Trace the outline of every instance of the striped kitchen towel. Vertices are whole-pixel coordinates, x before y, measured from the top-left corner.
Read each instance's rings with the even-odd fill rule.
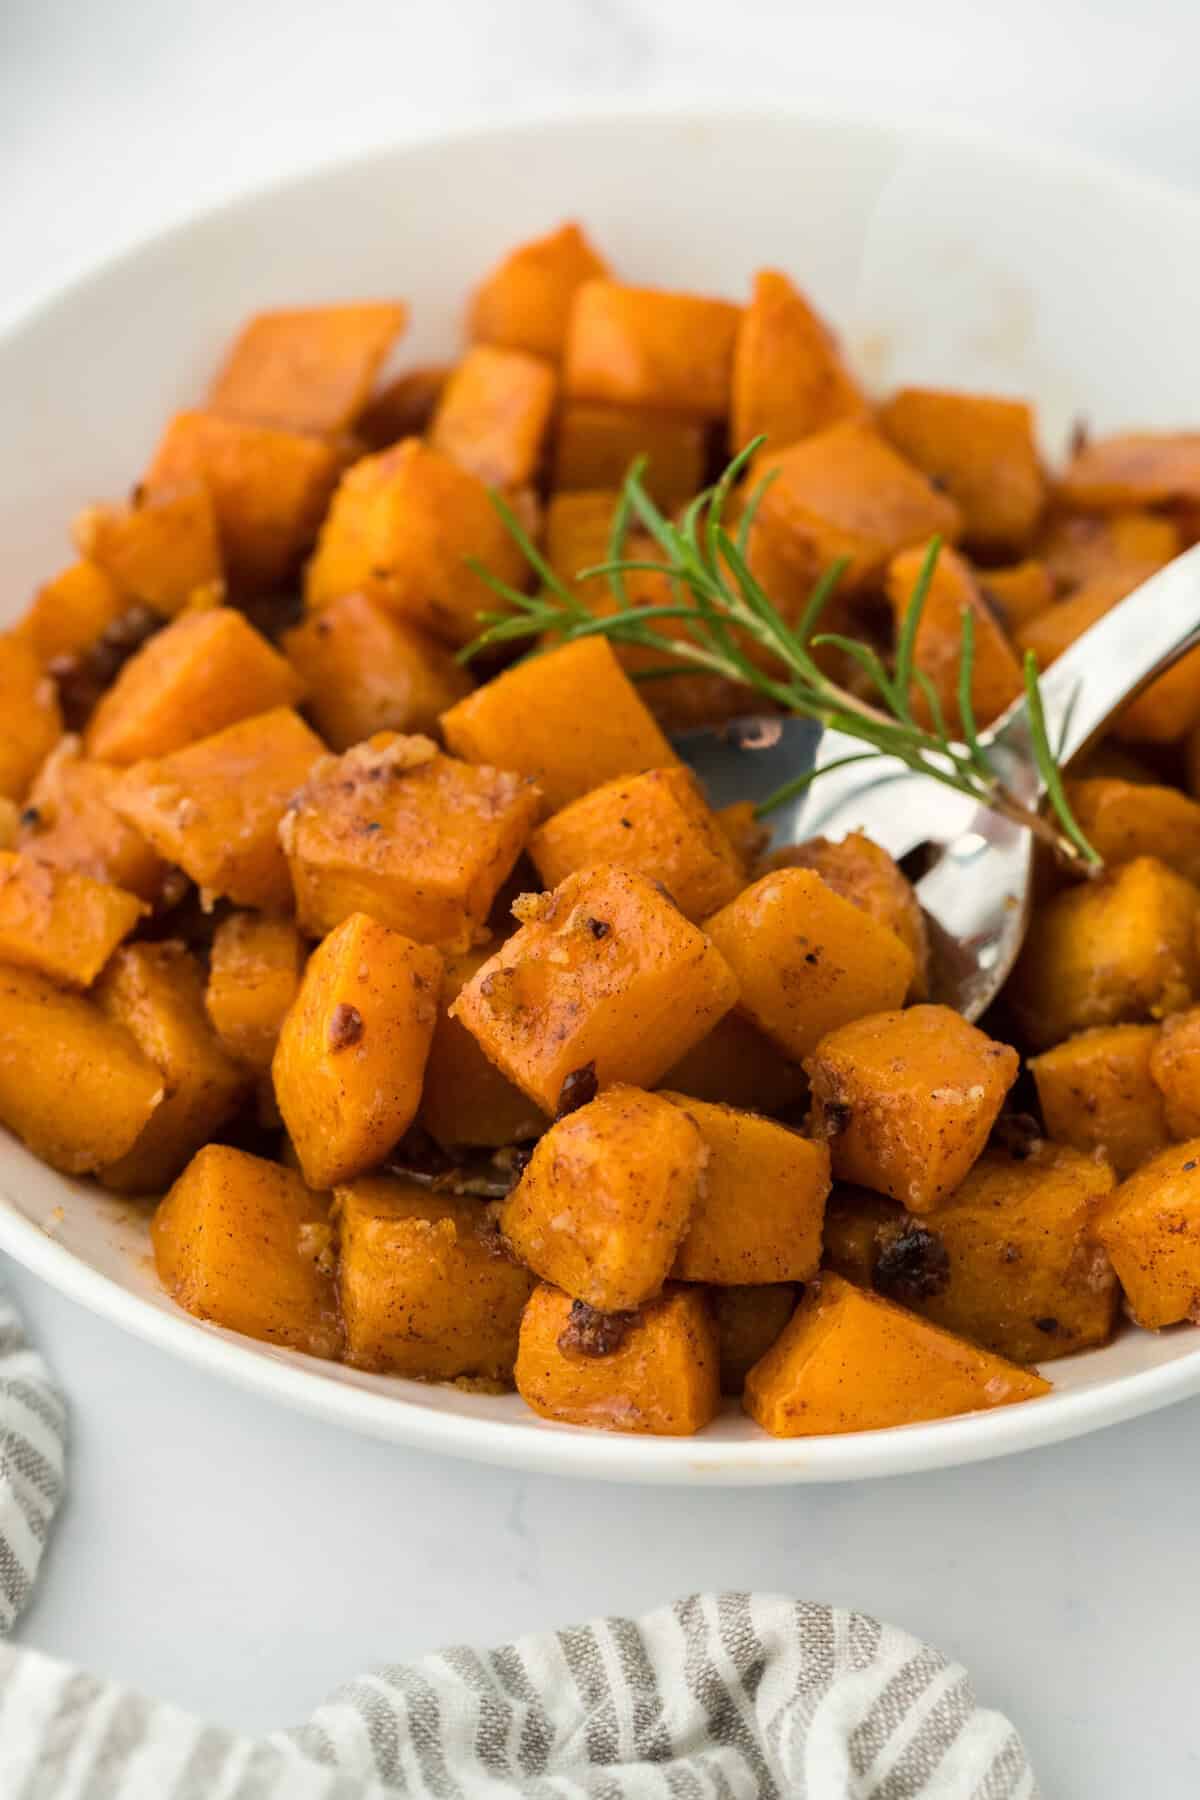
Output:
[[[51,1521],[63,1491],[65,1428],[65,1406],[42,1358],[30,1347],[20,1320],[6,1297],[0,1292],[0,1634],[8,1632],[29,1601]],[[0,1796],[7,1800],[7,1790],[0,1784]]]

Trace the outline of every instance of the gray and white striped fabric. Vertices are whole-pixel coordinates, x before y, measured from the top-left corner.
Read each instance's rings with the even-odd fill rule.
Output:
[[[19,1318],[7,1299],[0,1293],[0,1634],[7,1633],[29,1601],[51,1521],[63,1493],[66,1416],[64,1403],[41,1356],[30,1347]]]
[[[857,1614],[765,1595],[696,1596],[637,1620],[611,1619],[521,1640],[499,1650],[454,1649],[360,1678],[334,1694],[300,1730],[257,1741],[206,1726],[182,1713],[34,1654],[0,1647],[0,1795],[16,1800],[421,1800],[796,1800],[1036,1800],[1036,1786],[1018,1735],[1004,1717],[978,1707],[966,1671],[904,1633]]]

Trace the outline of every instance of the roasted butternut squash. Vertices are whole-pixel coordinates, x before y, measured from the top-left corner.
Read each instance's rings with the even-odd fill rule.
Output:
[[[571,310],[579,288],[584,282],[608,276],[608,266],[577,223],[570,221],[545,236],[522,245],[508,254],[484,279],[471,300],[468,325],[470,336],[478,341],[529,352],[556,361],[562,358]]]
[[[251,317],[240,331],[209,393],[207,405],[215,412],[254,423],[294,431],[328,435],[349,429],[366,403],[377,372],[407,322],[408,308],[399,302],[365,302],[264,312]]]
[[[774,453],[847,417],[866,413],[866,398],[844,361],[832,331],[785,274],[768,268],[756,274],[752,300],[741,320],[735,345],[730,414],[730,448],[736,453],[760,435],[766,438],[766,450]]]
[[[690,294],[626,286],[611,281],[591,280],[578,287],[570,313],[564,357],[564,390],[569,399],[662,409],[679,414],[718,419],[728,414],[734,344],[743,310],[729,302]]]
[[[0,851],[0,961],[37,970],[64,984],[83,988],[91,985],[119,943],[129,935],[147,908],[135,895],[82,874],[43,863],[24,852]]]
[[[238,1063],[261,1074],[269,1071],[282,1024],[299,991],[307,949],[295,923],[290,919],[247,912],[233,912],[218,925],[211,946],[205,1005],[209,1020],[225,1052]]]
[[[214,501],[209,488],[198,479],[171,486],[138,489],[128,505],[92,505],[76,516],[72,529],[73,539],[86,564],[100,571],[129,603],[135,601],[170,619],[190,604],[218,603],[224,594],[223,566]]]
[[[1154,1331],[1186,1319],[1194,1320],[1200,1308],[1200,1138],[1193,1138],[1158,1153],[1119,1186],[1100,1214],[1096,1231],[1113,1264],[1132,1318],[1143,1327]]]
[[[1162,1092],[1153,1077],[1154,1058],[1162,1027],[1154,1024],[1128,1024],[1084,1030],[1029,1061],[1048,1135],[1056,1142],[1103,1155],[1120,1176],[1127,1174],[1168,1143],[1170,1136]]]
[[[965,540],[992,552],[1020,553],[1030,545],[1046,498],[1046,485],[1037,453],[1032,408],[1024,402],[976,394],[906,387],[893,396],[879,412],[879,425],[885,436],[911,462],[948,493],[961,510]]]
[[[549,362],[522,351],[480,344],[470,349],[448,380],[430,422],[429,443],[491,487],[503,489],[523,487],[533,481],[541,467],[556,394],[556,375]]]

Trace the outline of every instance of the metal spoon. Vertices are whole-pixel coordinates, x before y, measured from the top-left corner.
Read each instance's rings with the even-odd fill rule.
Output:
[[[768,817],[775,849],[819,835],[836,838],[859,829],[899,860],[921,850],[925,869],[915,890],[928,916],[953,942],[954,954],[940,959],[933,997],[973,1020],[992,1002],[1016,960],[1028,925],[1033,843],[1028,830],[888,758],[879,757],[822,775],[803,795]],[[1154,678],[1200,642],[1200,544],[1142,584],[1071,645],[1041,677],[1041,690],[1049,737],[1063,766],[1091,743],[1120,709]],[[746,799],[757,805],[796,776],[863,748],[855,741],[803,718],[740,720],[720,729],[691,731],[674,738],[679,754],[697,771],[715,807]],[[1045,794],[1033,760],[1025,702],[1015,702],[981,738],[999,774],[1022,804],[1036,804]]]

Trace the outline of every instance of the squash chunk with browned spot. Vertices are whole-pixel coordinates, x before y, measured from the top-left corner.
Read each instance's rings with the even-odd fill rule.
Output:
[[[1120,1185],[1099,1218],[1098,1234],[1111,1259],[1135,1322],[1147,1329],[1156,1330],[1181,1321],[1200,1317],[1200,1137],[1161,1151]]]
[[[167,871],[164,861],[137,830],[116,812],[111,802],[121,771],[82,756],[78,737],[64,737],[43,764],[29,793],[21,816],[18,846],[34,860],[64,871],[72,871],[125,890],[148,902],[161,896]]]
[[[283,832],[301,926],[319,936],[359,910],[417,940],[462,952],[480,935],[497,892],[513,868],[536,819],[541,795],[526,776],[484,766],[475,766],[442,754],[429,738],[381,733],[344,754],[320,761],[295,799]]]
[[[851,832],[837,842],[818,836],[772,854],[768,861],[769,868],[799,867],[813,870],[835,892],[893,931],[913,955],[914,969],[908,998],[924,999],[928,987],[929,940],[924,916],[912,884],[887,851],[860,832]]]
[[[615,1317],[597,1314],[547,1284],[533,1292],[522,1321],[516,1368],[516,1389],[533,1412],[552,1421],[614,1431],[665,1436],[690,1436],[712,1421],[720,1407],[720,1356],[716,1325],[705,1294],[696,1289],[675,1286],[634,1313]]]
[[[422,1379],[470,1379],[503,1386],[511,1381],[522,1312],[535,1283],[532,1274],[505,1256],[488,1207],[397,1179],[374,1177],[339,1187],[336,1198],[340,1229],[339,1291],[346,1332],[346,1360],[358,1367]]]
[[[657,1095],[618,1085],[559,1120],[541,1139],[501,1215],[502,1229],[519,1257],[541,1277],[598,1310],[612,1312],[632,1309],[661,1291],[700,1196],[709,1157],[703,1136],[684,1111]]]
[[[806,1062],[814,1096],[813,1133],[829,1141],[834,1176],[900,1199],[912,1212],[925,1213],[946,1200],[967,1174],[984,1147],[1019,1065],[1016,1051],[991,1039],[946,1006],[922,1005],[903,1011],[883,1012],[848,1023],[823,1038]]]
[[[495,952],[490,942],[468,951],[447,954],[439,1009],[425,1072],[419,1121],[444,1150],[464,1146],[499,1148],[537,1137],[545,1125],[545,1114],[489,1060],[477,1041],[450,1009],[464,987]]]

